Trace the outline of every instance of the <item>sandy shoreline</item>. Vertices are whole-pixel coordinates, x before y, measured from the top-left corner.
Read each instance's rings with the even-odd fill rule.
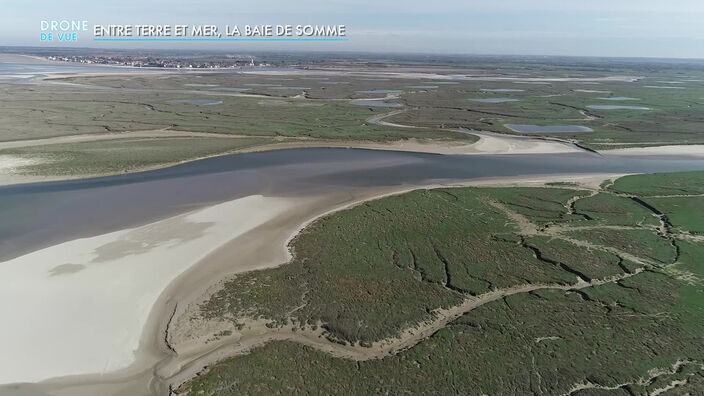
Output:
[[[89,142],[108,140],[130,139],[143,138],[161,138],[184,137],[232,138],[251,138],[251,136],[223,134],[218,133],[179,131],[165,128],[162,129],[135,131],[107,133],[72,135],[35,139],[7,141],[0,141],[0,150],[7,149],[31,147],[46,145]]]
[[[52,61],[48,60],[48,59],[36,56],[22,54],[8,53],[0,53],[0,62],[16,63],[35,64],[46,64],[50,65],[53,64],[60,64],[64,62]]]
[[[269,198],[260,196],[249,196],[143,226],[71,241],[36,251],[0,264],[0,310],[5,311],[4,324],[0,329],[0,347],[3,351],[3,358],[0,362],[0,383],[41,381],[52,377],[119,370],[133,363],[133,351],[139,348],[140,335],[154,304],[161,293],[178,275],[230,240],[292,209],[296,204],[296,199]],[[61,343],[46,335],[52,333],[62,334]],[[51,330],[47,333],[46,325],[51,323]]]
[[[704,158],[704,145],[661,145],[663,146],[642,147],[638,147],[615,149],[601,150],[600,153],[607,155],[632,156],[673,156],[693,158]]]

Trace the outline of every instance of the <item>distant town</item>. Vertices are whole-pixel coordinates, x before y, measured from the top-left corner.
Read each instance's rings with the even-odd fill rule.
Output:
[[[244,67],[268,67],[272,64],[255,61],[254,57],[235,56],[225,57],[219,57],[215,59],[171,58],[162,58],[150,56],[106,55],[50,55],[45,57],[47,60],[78,63],[123,66],[153,68],[192,69],[228,69]]]

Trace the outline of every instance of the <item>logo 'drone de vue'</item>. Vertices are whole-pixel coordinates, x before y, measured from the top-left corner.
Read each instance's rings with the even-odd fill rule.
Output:
[[[78,32],[88,31],[88,21],[84,20],[42,20],[40,23],[40,42],[74,42],[78,41]]]

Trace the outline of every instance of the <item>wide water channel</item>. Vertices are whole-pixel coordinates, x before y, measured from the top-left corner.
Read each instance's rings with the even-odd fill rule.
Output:
[[[588,153],[541,155],[441,155],[374,150],[309,148],[230,155],[196,161],[158,170],[98,178],[0,187],[0,262],[38,249],[78,238],[92,236],[151,222],[201,207],[254,194],[273,196],[310,195],[385,187],[424,185],[481,178],[544,174],[671,172],[686,170],[704,170],[704,159],[644,158],[605,156]]]

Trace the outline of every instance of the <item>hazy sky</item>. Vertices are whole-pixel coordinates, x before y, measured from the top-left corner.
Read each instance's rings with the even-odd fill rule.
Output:
[[[495,54],[631,56],[704,58],[704,0],[698,0],[389,0],[174,0],[170,1],[124,0],[99,1],[55,0],[51,1],[3,0],[0,34],[0,45],[47,45],[39,41],[39,22],[44,19],[85,19],[91,24],[213,24],[221,26],[228,24],[346,24],[349,41],[304,43],[300,42],[176,43],[100,43],[92,41],[92,31],[84,33],[78,46],[121,48],[208,48],[243,51],[250,50],[311,50]]]

